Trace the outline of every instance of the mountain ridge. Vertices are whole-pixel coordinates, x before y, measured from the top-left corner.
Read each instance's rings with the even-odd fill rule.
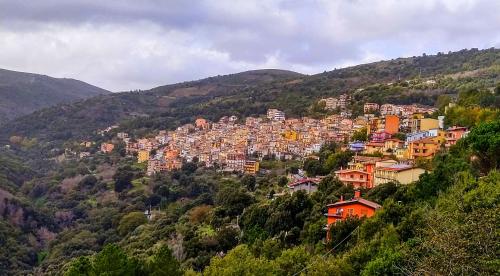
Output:
[[[111,92],[79,80],[68,78],[56,78],[45,75],[16,71],[4,69],[0,69],[0,123],[4,123],[9,120],[25,115],[29,114],[37,110],[55,105],[61,103],[67,103],[75,100],[87,98],[102,94],[109,94]]]

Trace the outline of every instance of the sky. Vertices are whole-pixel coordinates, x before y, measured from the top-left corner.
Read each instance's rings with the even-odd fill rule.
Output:
[[[343,67],[386,59],[460,50],[466,48],[500,48],[500,0],[310,0],[292,1],[270,0],[214,0],[210,1],[130,0],[0,0],[0,68],[78,79],[112,91],[123,91],[152,88],[161,85],[256,69],[277,68],[312,74]]]

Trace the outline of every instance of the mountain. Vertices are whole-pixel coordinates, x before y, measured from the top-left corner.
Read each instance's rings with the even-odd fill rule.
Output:
[[[55,105],[61,103],[66,103],[81,99],[92,97],[97,95],[111,93],[108,91],[78,80],[63,78],[54,78],[48,76],[0,69],[0,123],[32,112],[39,109]]]
[[[270,107],[277,107],[284,110],[288,115],[295,116],[307,115],[312,104],[322,97],[335,96],[344,93],[352,93],[360,88],[369,88],[355,94],[360,109],[362,101],[368,101],[396,103],[417,103],[433,105],[441,94],[456,95],[462,84],[461,79],[473,76],[485,86],[492,87],[499,81],[500,49],[491,48],[483,50],[475,49],[415,57],[401,58],[344,68],[309,76],[282,70],[257,70],[158,87],[150,90],[102,95],[88,99],[43,109],[5,124],[3,134],[0,132],[0,141],[6,143],[11,135],[34,137],[41,141],[53,143],[71,138],[85,139],[94,136],[96,130],[124,121],[132,129],[171,128],[191,121],[198,115],[214,120],[224,115],[235,114],[242,117],[262,114]],[[420,86],[410,89],[404,80],[432,78],[440,77],[445,80],[438,88],[431,88]],[[396,88],[387,86],[383,87],[378,84],[401,83]]]
[[[306,76],[295,72],[283,70],[268,69],[264,70],[256,70],[221,76],[211,77],[205,79],[157,87],[150,90],[118,93],[101,95],[88,99],[60,105],[36,111],[32,114],[18,118],[4,125],[3,139],[12,135],[35,136],[44,141],[63,140],[73,137],[83,137],[89,135],[97,129],[105,127],[125,119],[148,116],[156,113],[160,114],[171,110],[172,107],[180,107],[192,101],[201,101],[205,99],[230,97],[237,95],[242,91],[276,82],[285,82]]]

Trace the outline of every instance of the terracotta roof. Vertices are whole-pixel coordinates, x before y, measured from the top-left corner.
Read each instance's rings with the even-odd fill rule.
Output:
[[[328,204],[327,207],[331,207],[338,206],[346,205],[354,203],[358,203],[372,208],[374,209],[378,209],[382,207],[382,206],[374,202],[361,198],[353,198],[353,199],[337,202],[332,204]]]

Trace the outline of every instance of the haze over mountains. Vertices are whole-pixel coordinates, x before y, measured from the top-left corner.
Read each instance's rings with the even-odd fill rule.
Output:
[[[55,78],[43,75],[0,69],[0,124],[17,117],[31,113],[36,110],[62,103],[66,103],[99,95],[111,93],[106,90],[75,79],[59,78]]]

